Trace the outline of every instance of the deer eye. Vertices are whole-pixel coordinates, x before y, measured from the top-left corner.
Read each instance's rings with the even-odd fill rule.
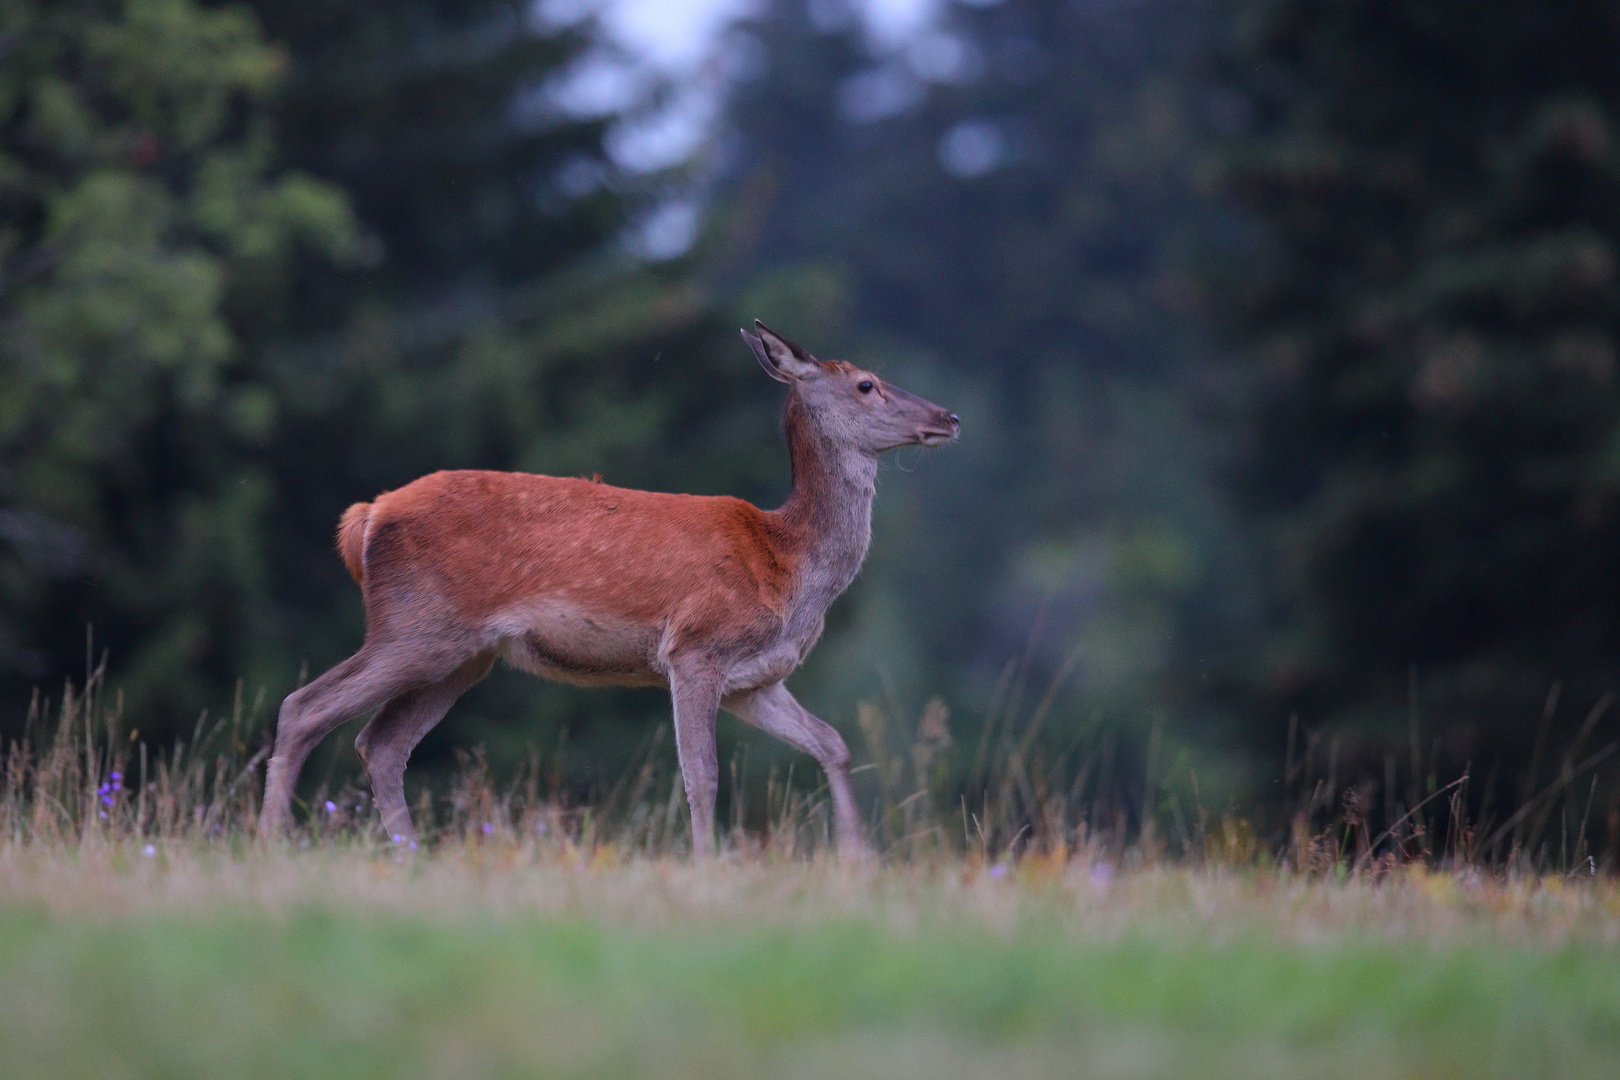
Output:
[[[861,393],[866,394],[872,392],[874,388],[874,383],[869,380],[863,380],[858,384],[857,388]]]

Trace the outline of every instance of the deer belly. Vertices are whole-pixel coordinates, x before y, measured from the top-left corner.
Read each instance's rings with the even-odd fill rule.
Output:
[[[580,685],[665,685],[668,679],[653,665],[659,637],[655,628],[586,612],[565,602],[549,602],[526,605],[523,610],[503,614],[491,628],[500,640],[501,656],[519,670],[558,681]]]

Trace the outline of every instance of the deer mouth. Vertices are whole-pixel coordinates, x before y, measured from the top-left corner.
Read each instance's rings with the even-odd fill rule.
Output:
[[[934,418],[937,422],[937,426],[919,427],[916,441],[923,446],[933,447],[952,441],[960,431],[960,418],[955,414],[938,409]]]

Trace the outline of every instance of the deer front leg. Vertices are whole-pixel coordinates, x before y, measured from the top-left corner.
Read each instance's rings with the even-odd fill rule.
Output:
[[[779,738],[791,746],[814,757],[826,775],[832,801],[839,852],[845,858],[865,858],[871,853],[861,831],[850,778],[850,752],[838,731],[803,708],[781,683],[727,697],[724,706],[744,721]]]
[[[674,668],[670,671],[676,745],[692,826],[692,851],[695,859],[706,860],[714,855],[714,812],[719,776],[715,725],[723,676],[717,671]]]

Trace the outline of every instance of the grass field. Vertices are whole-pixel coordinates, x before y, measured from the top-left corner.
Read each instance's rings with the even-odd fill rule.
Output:
[[[988,867],[954,859],[861,869],[821,862],[733,859],[711,866],[526,845],[500,840],[454,844],[402,861],[386,849],[355,844],[266,852],[109,842],[71,848],[13,845],[0,851],[0,1077],[747,1077],[1614,1077],[1620,1059],[1620,891],[1612,880],[1506,879],[1409,870],[1337,881],[1263,870],[1120,869],[1082,854]]]
[[[828,859],[824,797],[783,782],[765,790],[763,823],[724,829],[729,856],[701,867],[683,859],[687,830],[677,779],[648,761],[590,806],[542,788],[535,770],[501,788],[475,756],[438,797],[423,791],[421,851],[395,851],[360,789],[315,790],[293,841],[260,847],[252,837],[265,737],[238,715],[176,747],[146,747],[130,735],[93,691],[31,716],[27,737],[0,749],[0,1078],[599,1077],[1168,1078],[1606,1078],[1620,1077],[1620,878],[1614,873],[1615,821],[1603,846],[1592,843],[1591,804],[1568,801],[1583,768],[1572,750],[1556,780],[1495,821],[1468,818],[1458,781],[1392,800],[1377,822],[1363,792],[1285,770],[1306,794],[1284,839],[1261,839],[1243,819],[1137,810],[1135,829],[1106,785],[1082,801],[1081,782],[1025,769],[1029,735],[1002,737],[976,810],[929,778],[945,721],[928,713],[886,753],[883,717],[862,707],[877,797],[868,823],[885,856],[853,867]]]

